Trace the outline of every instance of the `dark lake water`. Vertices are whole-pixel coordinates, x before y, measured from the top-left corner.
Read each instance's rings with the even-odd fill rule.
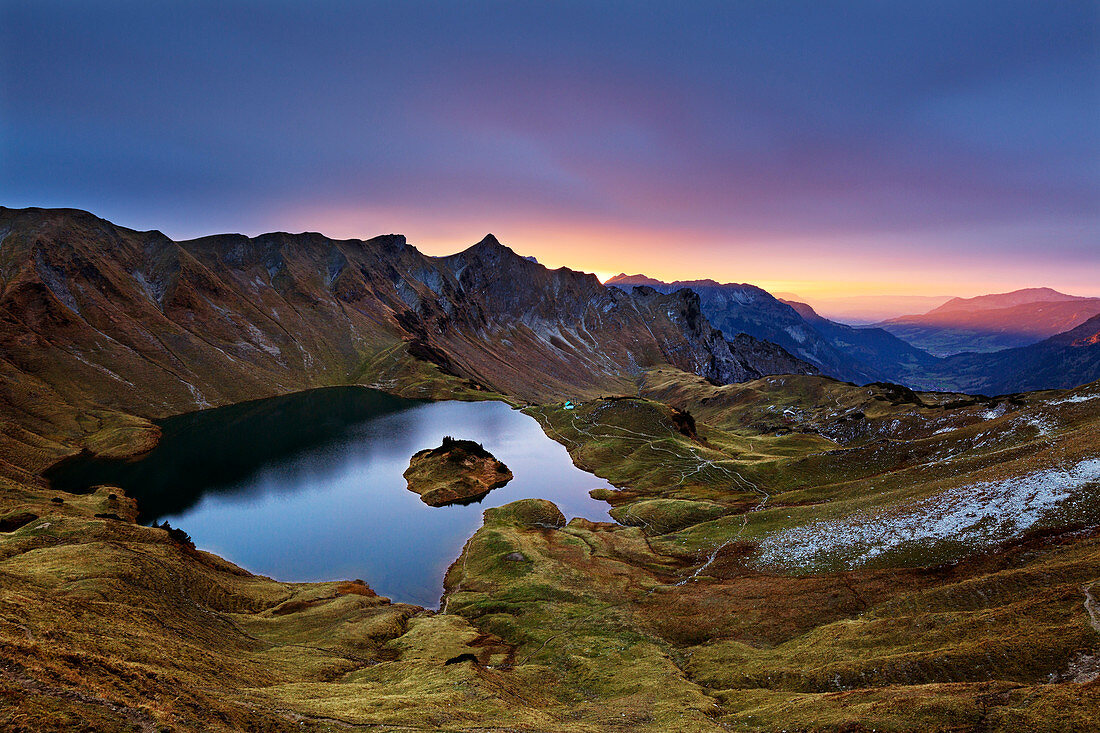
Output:
[[[436,608],[442,593],[442,575],[480,524],[483,510],[523,498],[546,498],[556,503],[566,516],[610,521],[607,504],[589,498],[591,488],[612,488],[606,481],[575,467],[563,446],[546,437],[535,420],[499,402],[428,402],[398,398],[371,389],[350,387],[323,389],[182,415],[160,421],[164,436],[156,449],[134,461],[107,461],[79,458],[63,463],[47,474],[56,489],[79,492],[97,484],[118,485],[138,501],[144,523],[166,519],[189,533],[198,547],[218,554],[254,572],[289,582],[362,578],[379,593],[398,600]],[[414,451],[439,445],[444,435],[479,441],[514,472],[514,480],[473,505],[432,508],[407,488],[402,476]]]

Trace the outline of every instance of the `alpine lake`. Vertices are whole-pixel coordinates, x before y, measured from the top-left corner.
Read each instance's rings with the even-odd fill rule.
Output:
[[[567,518],[579,516],[596,521],[610,521],[607,504],[589,497],[590,489],[612,488],[607,482],[574,466],[565,448],[545,435],[536,420],[500,402],[433,402],[402,398],[364,387],[332,387],[184,414],[157,421],[163,436],[153,451],[129,460],[105,460],[82,454],[54,466],[47,475],[55,489],[81,493],[99,485],[118,486],[138,501],[141,523],[166,521],[190,534],[197,547],[217,554],[250,571],[284,581],[363,579],[382,596],[431,608],[439,607],[444,573],[480,525],[483,510],[528,497],[552,500]],[[432,508],[407,488],[403,474],[416,450],[438,446],[446,435],[479,442],[513,471],[513,480],[475,503]]]

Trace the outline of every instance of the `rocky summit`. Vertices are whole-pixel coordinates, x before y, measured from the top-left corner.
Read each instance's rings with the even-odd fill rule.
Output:
[[[396,234],[360,241],[310,234],[226,235],[179,242],[70,210],[2,209],[0,227],[0,728],[16,731],[624,731],[1081,731],[1094,728],[1100,707],[1100,381],[995,396],[914,388],[883,381],[841,382],[781,344],[716,329],[695,290],[605,287],[591,274],[541,267],[490,237],[450,257],[427,257]],[[195,544],[185,526],[140,524],[136,501],[112,485],[72,494],[50,485],[43,472],[70,455],[134,459],[162,441],[158,418],[325,386],[357,384],[427,399],[504,400],[531,418],[574,462],[612,485],[592,492],[615,521],[569,517],[545,498],[528,498],[484,510],[479,528],[456,544],[436,609],[394,602],[373,590],[370,577],[291,583],[254,574]],[[1097,338],[1095,318],[1074,330],[1001,356],[1040,379],[1052,359],[1076,360],[1086,382]],[[475,473],[495,460],[458,440],[414,456],[409,483],[426,496],[451,480],[417,467],[435,458]],[[961,355],[958,373],[997,386],[984,355]],[[244,522],[234,533],[272,531]]]

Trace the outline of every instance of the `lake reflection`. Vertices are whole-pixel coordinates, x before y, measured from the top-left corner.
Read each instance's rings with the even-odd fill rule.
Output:
[[[303,581],[362,578],[383,596],[431,607],[438,606],[444,572],[481,522],[482,510],[526,497],[545,498],[555,502],[566,516],[608,521],[607,504],[590,499],[588,490],[611,487],[606,481],[574,467],[564,447],[546,437],[535,420],[499,402],[426,402],[400,398],[363,388],[341,386],[188,414],[161,421],[164,436],[158,448],[136,461],[71,460],[47,473],[56,489],[82,491],[95,484],[118,485],[138,500],[144,522],[166,519],[190,533],[197,546],[216,553],[252,571],[282,580]],[[479,441],[514,472],[514,480],[469,506],[428,507],[407,487],[402,475],[414,451],[439,445],[444,435]]]

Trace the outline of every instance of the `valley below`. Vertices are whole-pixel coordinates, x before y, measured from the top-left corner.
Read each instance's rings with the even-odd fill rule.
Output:
[[[449,258],[428,258],[394,235],[364,242],[306,235],[221,236],[177,244],[157,232],[133,232],[80,211],[2,209],[0,226],[0,726],[6,730],[527,731],[1089,731],[1100,708],[1100,381],[993,396],[840,381],[779,345],[715,328],[691,290],[604,287],[593,276],[531,263],[491,238]],[[401,478],[411,456],[450,435],[480,442],[515,474],[478,504],[427,507]],[[920,361],[902,348],[893,364]]]

